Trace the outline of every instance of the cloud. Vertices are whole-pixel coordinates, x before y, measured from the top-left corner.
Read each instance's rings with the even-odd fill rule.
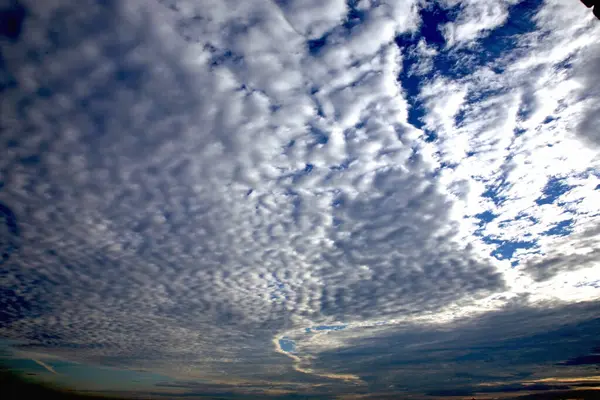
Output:
[[[504,1],[491,3],[477,0],[463,1],[448,1],[444,2],[447,7],[460,7],[461,9],[458,17],[455,21],[445,24],[440,28],[449,46],[472,41],[486,35],[491,30],[505,23],[508,17],[508,8],[511,2]]]
[[[323,385],[333,392],[355,384],[334,378],[366,375],[353,364],[322,363],[328,348],[373,350],[373,364],[379,366],[382,348],[371,349],[363,338],[398,334],[409,323],[405,337],[415,340],[427,327],[422,318],[443,318],[447,309],[476,310],[536,291],[536,283],[490,256],[490,244],[523,239],[526,216],[547,221],[538,228],[527,227],[540,245],[551,245],[541,235],[568,217],[575,233],[595,219],[591,196],[597,155],[568,134],[580,107],[568,72],[555,73],[556,66],[587,46],[571,39],[597,31],[582,24],[563,29],[560,43],[568,47],[555,55],[545,36],[523,35],[511,49],[486,65],[462,45],[439,47],[419,40],[411,52],[399,47],[397,37],[418,34],[420,13],[418,2],[312,2],[274,1],[242,2],[180,1],[109,3],[88,2],[22,2],[28,10],[18,42],[1,41],[8,81],[0,111],[3,126],[1,172],[2,251],[10,253],[3,265],[1,335],[21,341],[20,351],[35,351],[87,363],[158,371],[183,381],[286,385],[284,390],[309,391],[310,385]],[[450,42],[472,42],[494,36],[510,6],[488,12],[477,4],[462,4]],[[552,175],[569,182],[558,203],[535,207]],[[315,326],[345,324],[354,329],[320,332],[317,340],[303,342],[298,333]],[[411,76],[419,82],[411,99],[407,83],[398,78],[410,56],[417,59]],[[296,359],[278,348],[278,339],[287,333],[297,344]],[[464,61],[464,70],[440,69],[440,57]],[[540,10],[538,24],[545,33],[554,22]],[[476,216],[487,211],[498,218],[478,227]],[[524,321],[517,310],[505,322]],[[410,118],[417,103],[423,118]],[[562,117],[544,122],[554,111]],[[566,157],[561,147],[575,150]]]
[[[596,245],[600,232],[597,226],[592,226],[582,231],[569,236],[569,240],[563,240],[555,244],[555,248],[544,257],[535,257],[531,258],[523,269],[531,274],[536,281],[545,281],[567,271],[579,270],[597,266],[599,258],[599,253]]]
[[[51,366],[47,364],[42,361],[34,359],[32,360],[37,364],[41,366],[50,372],[54,374],[58,374],[57,373]]]
[[[457,214],[461,204],[466,241],[477,238],[490,246],[481,250],[515,266],[537,257],[550,262],[553,247],[567,236],[570,243],[577,239],[568,233],[578,231],[598,219],[592,205],[597,196],[598,150],[576,134],[593,102],[586,103],[586,93],[593,99],[593,84],[588,84],[584,67],[595,53],[593,43],[587,39],[598,36],[598,26],[590,19],[581,19],[583,10],[571,8],[563,1],[544,3],[524,2],[512,5],[506,4],[508,12],[507,22],[470,40],[469,45],[446,50],[433,57],[434,72],[422,76],[414,112],[427,133],[431,157],[438,163],[442,183],[448,194],[456,199]],[[444,16],[450,19],[474,18],[467,13],[457,14],[450,10]],[[477,9],[477,5],[465,4],[460,7]],[[448,69],[449,60],[455,61]]]
[[[446,323],[408,323],[383,326],[357,327],[326,333],[333,338],[326,340],[315,340],[310,332],[304,335],[304,349],[312,355],[311,363],[317,371],[321,369],[336,373],[357,374],[368,384],[368,391],[373,396],[378,396],[416,392],[460,390],[476,393],[505,392],[521,389],[533,382],[552,384],[545,378],[554,373],[555,383],[564,385],[578,373],[594,375],[596,371],[574,366],[572,354],[587,354],[597,341],[593,333],[597,327],[598,302],[574,304],[548,304],[532,307],[518,301],[499,310]],[[337,346],[328,346],[335,340]]]
[[[294,1],[285,1],[276,1],[277,5],[281,7],[283,13],[295,31],[309,39],[315,39],[320,37],[329,31],[335,28],[345,20],[351,20],[347,4],[345,0],[315,1],[308,2]]]
[[[599,70],[600,62],[600,56],[598,56],[598,46],[593,46],[586,50],[586,54],[581,57],[578,71],[582,80],[582,91],[581,95],[586,105],[584,115],[577,128],[577,133],[584,138],[588,139],[592,143],[596,145],[600,142],[600,137],[598,134],[598,127],[600,124],[600,110],[597,106],[598,102],[597,100],[600,96]]]

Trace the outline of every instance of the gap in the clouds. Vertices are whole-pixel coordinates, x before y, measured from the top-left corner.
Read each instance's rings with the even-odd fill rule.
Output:
[[[520,212],[515,218],[515,220],[518,220],[527,219],[534,224],[540,223],[538,222],[540,221],[536,218],[524,212]],[[502,221],[500,226],[503,227],[505,226],[505,222],[508,222],[508,220],[504,220],[506,221]]]
[[[291,178],[293,184],[298,183],[304,177],[312,173],[315,168],[314,164],[306,163],[302,169],[298,169],[294,171],[279,178],[284,180]],[[291,196],[295,198],[294,205],[295,207],[300,204],[300,200],[298,196],[298,193],[290,189],[283,194],[286,196]]]
[[[329,169],[332,171],[339,171],[347,169],[350,165],[350,164],[356,160],[356,158],[351,158],[353,159],[348,159],[339,164],[330,166]]]
[[[559,197],[566,193],[574,187],[565,183],[563,178],[551,177],[542,191],[544,195],[534,201],[538,205],[551,204],[555,202]]]
[[[460,5],[448,8],[443,7],[437,2],[434,3],[431,3],[419,10],[419,14],[421,21],[420,31],[419,32],[421,37],[425,39],[428,45],[433,46],[441,50],[446,43],[446,41],[441,30],[442,25],[451,22],[455,21],[459,14],[460,10]]]
[[[568,236],[572,232],[574,223],[574,219],[568,219],[561,221],[548,230],[542,233],[542,235],[547,236]]]
[[[421,75],[416,74],[414,71],[420,60],[416,50],[418,44],[423,38],[428,45],[433,46],[441,50],[445,42],[445,40],[440,30],[440,24],[452,21],[456,17],[455,12],[451,12],[443,8],[437,3],[433,3],[419,10],[421,25],[418,33],[409,33],[400,35],[395,38],[395,43],[400,49],[403,55],[401,72],[397,79],[401,85],[406,94],[406,99],[409,104],[408,117],[408,122],[415,127],[424,130],[425,134],[425,140],[430,143],[438,138],[435,132],[425,131],[422,119],[425,115],[425,110],[422,103],[419,98],[420,90],[421,86],[431,80],[438,71],[434,71]]]
[[[496,249],[489,254],[499,260],[511,260],[515,252],[520,249],[528,250],[537,247],[537,241],[509,241],[494,239],[488,236],[489,237],[483,237],[482,239],[484,243],[497,245]],[[518,265],[518,261],[514,260],[513,259],[512,264],[514,266]]]
[[[337,209],[342,208],[345,204],[344,197],[340,195],[339,190],[333,192],[334,196],[335,196],[331,203],[331,207],[333,208],[332,225],[336,230],[344,225],[344,220],[337,215]]]
[[[312,127],[310,131],[311,136],[314,140],[313,146],[316,145],[320,145],[327,144],[329,140],[329,136],[323,131],[319,129]]]
[[[345,20],[342,26],[348,31],[352,30],[354,27],[359,25],[366,19],[367,13],[365,10],[358,8],[359,0],[348,0],[347,2],[348,12]]]
[[[282,351],[286,352],[291,353],[295,352],[296,346],[295,341],[292,340],[286,337],[283,337],[283,338],[279,340],[279,345]]]
[[[564,70],[571,70],[573,67],[573,63],[576,59],[575,55],[571,53],[568,57],[554,65],[554,69],[557,71]]]
[[[331,204],[333,208],[338,208],[343,206],[345,202],[343,197],[342,197],[338,195],[338,196],[334,198]]]
[[[495,214],[490,211],[485,211],[483,212],[475,215],[474,217],[480,220],[481,221],[477,224],[481,227],[489,222],[490,222],[499,216]]]
[[[432,176],[432,177],[439,178],[444,172],[445,171],[449,170],[453,170],[458,167],[458,163],[453,163],[443,162],[444,161],[440,162],[438,167],[433,171]],[[424,139],[427,141],[432,138],[426,139],[428,138]],[[436,154],[438,155],[441,153],[437,152]]]
[[[403,67],[397,79],[406,95],[406,100],[409,104],[408,113],[408,122],[413,126],[424,131],[426,141],[431,142],[437,140],[437,135],[433,132],[425,130],[425,125],[422,120],[426,113],[426,111],[419,97],[421,86],[427,79],[410,72],[418,61],[415,56],[408,53],[408,46],[414,44],[411,40],[404,36],[396,37],[396,43],[402,50],[404,55],[403,60]]]
[[[504,202],[505,198],[501,194],[504,190],[504,189],[508,188],[509,184],[503,177],[498,184],[487,185],[486,191],[483,192],[482,195],[483,198],[489,198],[494,204],[494,205],[498,206]]]
[[[317,115],[322,118],[326,117],[320,100],[315,96],[318,90],[314,89],[312,90],[311,91],[311,98],[313,101],[316,107]]]
[[[344,223],[345,222],[341,219],[337,217],[333,217],[332,220],[332,226],[337,229],[338,228],[342,227],[342,226]]]
[[[243,56],[234,53],[228,49],[219,49],[212,45],[208,44],[204,47],[211,55],[210,63],[209,64],[212,68],[220,66],[226,63],[237,64],[243,62]]]
[[[0,10],[0,37],[5,37],[12,41],[18,40],[22,32],[23,25],[29,11],[18,1],[11,1],[9,6]]]
[[[526,133],[526,130],[521,128],[516,128],[515,127],[514,132],[515,137],[518,137]]]
[[[322,331],[338,331],[343,330],[347,328],[347,325],[319,325],[321,326],[317,326],[304,329],[306,333],[311,333],[315,331],[317,332]]]
[[[454,123],[455,127],[460,128],[466,117],[467,111],[465,107],[463,106],[456,114],[454,117]],[[470,99],[471,93],[469,92],[466,99],[466,104],[471,104]]]
[[[434,78],[435,73],[443,73],[443,71],[435,70],[422,75],[417,75],[414,71],[420,60],[416,49],[419,42],[423,39],[429,45],[437,48],[441,52],[445,42],[445,38],[440,30],[441,24],[453,21],[456,17],[458,11],[458,7],[449,10],[442,7],[437,3],[433,3],[419,9],[419,14],[421,22],[420,29],[417,34],[409,33],[397,36],[395,40],[396,45],[400,48],[403,56],[403,64],[398,79],[406,94],[406,98],[409,104],[408,117],[408,122],[417,128],[424,130],[425,134],[425,141],[432,142],[436,140],[437,136],[435,132],[425,131],[422,119],[425,115],[425,110],[422,103],[419,98],[420,90],[421,86]]]
[[[327,42],[328,34],[327,34],[317,39],[308,40],[307,43],[308,50],[310,55],[316,56],[318,55],[321,49],[325,46]]]

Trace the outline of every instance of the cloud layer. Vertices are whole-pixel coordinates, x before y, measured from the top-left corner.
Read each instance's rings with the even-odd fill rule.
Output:
[[[600,37],[599,29],[562,2],[531,5],[526,14],[536,29],[499,33],[520,10],[512,1],[491,7],[479,1],[435,5],[448,19],[429,35],[425,30],[431,10],[417,2],[259,1],[249,4],[235,1],[71,2],[59,1],[23,2],[27,10],[18,40],[3,38],[1,125],[0,196],[2,314],[0,335],[23,342],[19,351],[33,351],[89,363],[159,371],[178,378],[234,382],[274,382],[330,383],[341,373],[333,362],[320,364],[319,354],[337,343],[333,333],[318,345],[306,345],[297,333],[319,325],[386,326],[386,333],[406,329],[397,323],[446,312],[449,308],[501,302],[518,295],[557,293],[544,281],[582,268],[569,257],[587,257],[586,269],[597,267],[596,251],[581,254],[598,215],[592,206],[598,173],[598,153],[580,137],[593,141],[593,70],[587,68],[588,37]],[[493,35],[504,35],[506,47],[479,59],[474,55]],[[299,355],[285,354],[277,343],[285,334],[297,341]],[[574,233],[569,240],[546,233],[564,220]],[[548,189],[551,177],[565,182],[560,202],[538,200],[559,197]],[[554,240],[564,240],[569,249],[557,256],[547,253]],[[528,242],[538,252],[527,253],[514,244]],[[517,270],[499,259],[523,264]],[[349,375],[364,376],[363,371],[347,369]],[[566,61],[580,66],[558,69]]]

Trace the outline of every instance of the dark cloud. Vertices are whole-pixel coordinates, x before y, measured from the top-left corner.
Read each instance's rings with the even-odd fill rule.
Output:
[[[591,354],[580,356],[575,357],[564,362],[559,365],[571,366],[584,365],[600,365],[600,352],[596,351]]]
[[[525,390],[525,386],[549,375],[560,377],[593,375],[594,371],[570,369],[578,358],[572,356],[585,353],[597,342],[595,333],[600,327],[600,321],[596,317],[600,307],[598,301],[571,305],[551,305],[541,308],[520,307],[513,309],[509,308],[446,324],[427,326],[410,325],[387,328],[373,328],[355,334],[347,330],[335,332],[336,339],[344,341],[344,348],[319,353],[312,365],[316,368],[342,374],[356,374],[366,381],[370,393],[402,390],[408,392],[433,390],[436,396],[442,396],[440,390],[448,394],[457,392],[497,392]],[[558,383],[540,383],[540,385],[561,386],[567,385],[558,379]],[[558,362],[562,367],[556,369]],[[539,385],[538,390],[545,390]]]

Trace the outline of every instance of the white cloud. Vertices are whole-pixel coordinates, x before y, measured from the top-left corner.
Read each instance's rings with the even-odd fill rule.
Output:
[[[446,7],[460,7],[460,12],[456,21],[442,25],[441,30],[449,46],[464,44],[487,35],[489,31],[505,23],[508,17],[508,6],[519,1],[507,1],[491,2],[476,0],[470,0],[466,1],[458,0],[443,1]]]
[[[420,39],[416,47],[412,51],[415,55],[419,62],[414,65],[409,72],[410,74],[424,75],[432,72],[433,68],[433,57],[439,54],[437,50],[432,46],[428,46],[425,39]]]
[[[309,39],[317,39],[336,27],[347,18],[348,8],[345,0],[338,0],[320,1],[316,0],[304,1],[295,0],[287,1],[286,0],[280,1],[274,1],[280,6],[286,18],[296,31]]]

